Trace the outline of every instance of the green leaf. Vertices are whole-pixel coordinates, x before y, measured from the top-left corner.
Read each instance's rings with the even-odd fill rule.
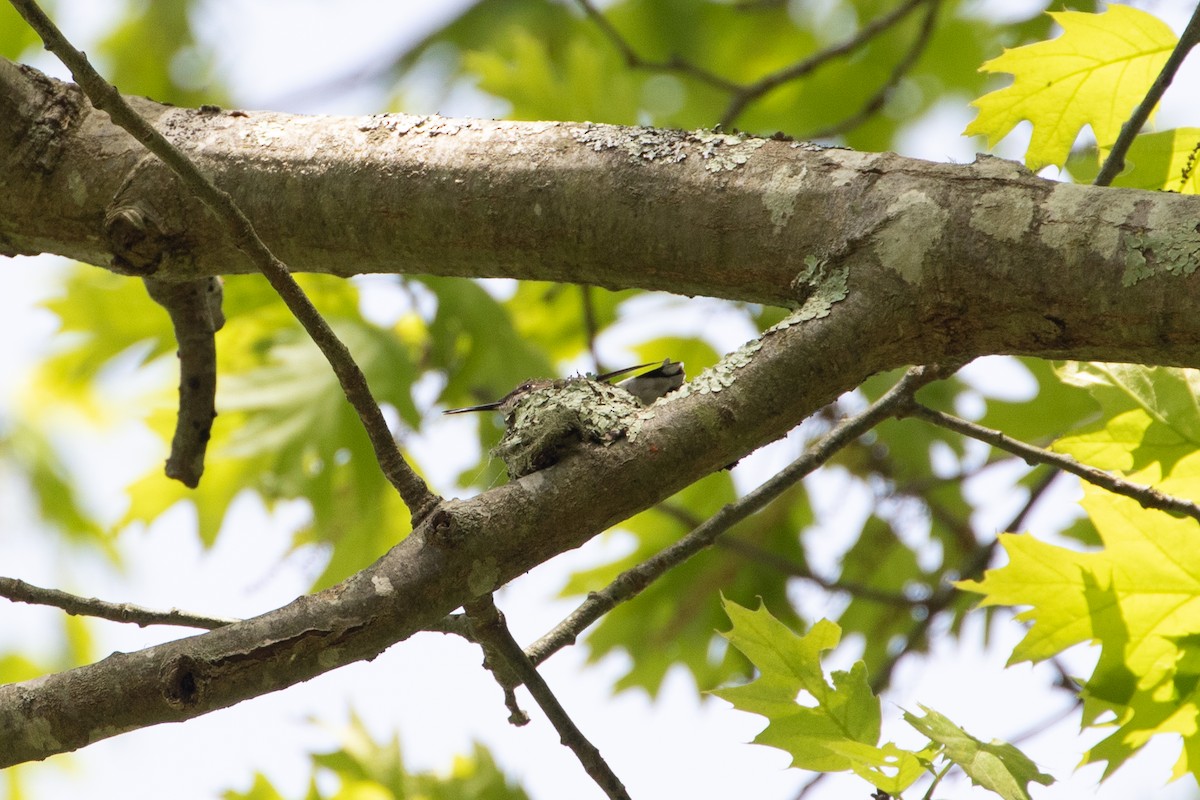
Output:
[[[0,56],[17,62],[28,48],[41,41],[33,30],[17,12],[11,4],[0,5]],[[39,3],[46,12],[53,16],[56,3],[50,2]]]
[[[966,135],[985,135],[991,148],[1024,119],[1033,123],[1033,135],[1024,161],[1034,171],[1048,165],[1063,165],[1082,127],[1089,124],[1101,148],[1111,147],[1128,116],[1145,95],[1177,42],[1171,28],[1149,13],[1113,3],[1102,15],[1071,11],[1049,12],[1064,31],[1057,39],[1003,51],[1002,55],[984,63],[981,71],[1013,74],[1013,84],[985,95],[973,103],[979,110],[978,117],[967,126]]]
[[[587,351],[589,344],[588,324],[595,325],[595,333],[601,332],[616,320],[618,307],[625,300],[641,293],[634,291],[614,292],[595,287],[532,281],[521,281],[515,294],[503,304],[513,320],[516,331],[525,341],[539,346],[554,363],[576,358]]]
[[[1156,483],[1167,480],[1158,488],[1200,500],[1200,487],[1193,466],[1180,471],[1178,467],[1200,448],[1200,403],[1196,400],[1200,387],[1200,371],[1121,364],[1070,362],[1057,369],[1064,382],[1088,390],[1099,405],[1102,413],[1097,421],[1055,441],[1054,449],[1101,469],[1118,470],[1143,482]]]
[[[884,664],[890,656],[889,647],[899,636],[907,635],[916,623],[914,606],[904,600],[905,593],[919,586],[928,586],[932,579],[919,567],[916,552],[899,538],[891,525],[877,516],[870,515],[856,541],[842,559],[842,571],[838,579],[843,585],[864,587],[884,595],[893,594],[900,598],[899,602],[887,602],[850,592],[851,601],[837,621],[846,636],[856,633],[861,634],[863,645],[863,662],[871,669]],[[923,649],[920,642],[913,649]]]
[[[986,427],[1001,430],[1016,439],[1036,443],[1044,443],[1076,427],[1086,420],[1097,418],[1096,403],[1085,389],[1066,379],[1055,367],[1054,363],[1041,359],[1018,358],[1009,360],[1024,369],[1036,384],[1037,413],[1031,413],[1029,400],[1012,401],[990,397],[986,398],[986,412],[979,422]]]
[[[942,754],[962,768],[974,783],[994,792],[1006,800],[1031,800],[1027,786],[1031,781],[1048,787],[1055,781],[1051,776],[1040,772],[1032,761],[1011,744],[995,741],[985,743],[971,736],[944,716],[922,705],[925,717],[918,717],[905,710],[904,718],[924,735],[942,747]]]
[[[486,748],[476,743],[470,756],[457,756],[447,774],[409,772],[405,765],[397,736],[383,743],[374,740],[357,714],[352,713],[350,722],[338,732],[339,750],[311,755],[312,769],[306,800],[497,800],[529,800],[525,792],[511,784]],[[246,793],[230,791],[222,795],[227,800],[276,800],[282,796],[262,774],[256,776],[253,787]],[[331,793],[319,788],[329,784],[326,780],[317,781],[319,776],[336,778],[337,789]]]
[[[984,594],[983,605],[1001,604],[1031,607],[1017,616],[1035,623],[1013,653],[1012,661],[1043,660],[1081,642],[1100,642],[1102,655],[1085,686],[1085,722],[1092,723],[1102,711],[1115,711],[1120,728],[1091,752],[1087,760],[1108,760],[1107,776],[1157,733],[1182,734],[1187,755],[1199,747],[1194,720],[1200,708],[1196,690],[1195,647],[1190,638],[1200,627],[1200,574],[1188,556],[1200,532],[1196,521],[1143,510],[1135,501],[1085,485],[1084,507],[1093,521],[1105,546],[1100,552],[1079,553],[1039,542],[1030,536],[1005,535],[1000,538],[1010,560],[1007,566],[986,572],[982,582],[961,582],[959,587]],[[1184,769],[1198,770],[1200,761],[1192,758]],[[1200,459],[1192,458],[1189,469]]]
[[[768,725],[753,741],[789,752],[793,767],[824,772],[852,770],[889,794],[899,794],[923,774],[931,751],[909,752],[889,743],[879,748],[881,714],[879,701],[870,690],[863,662],[856,662],[849,671],[834,671],[827,680],[820,659],[821,653],[834,649],[841,640],[838,625],[821,619],[803,637],[795,634],[760,605],[755,611],[727,601],[725,607],[733,626],[724,636],[753,662],[760,676],[749,684],[712,691],[740,710],[767,716]]]
[[[720,601],[721,594],[747,604],[759,596],[790,623],[799,622],[787,593],[788,575],[774,566],[778,562],[804,567],[804,556],[797,531],[811,523],[811,511],[803,485],[799,483],[765,509],[723,535],[732,542],[730,549],[710,548],[663,575],[632,600],[615,608],[592,629],[585,640],[589,661],[597,661],[613,651],[625,651],[631,658],[630,670],[615,684],[618,691],[639,686],[655,696],[671,666],[686,666],[702,689],[748,674],[749,664],[737,651],[729,649],[714,633],[726,620]],[[562,593],[580,595],[602,588],[622,573],[677,541],[694,526],[736,498],[730,476],[723,472],[705,477],[659,506],[629,519],[621,527],[636,537],[635,550],[619,560],[572,575]]]
[[[191,22],[197,16],[193,2],[140,3],[128,7],[119,24],[98,44],[97,50],[105,56],[105,78],[124,93],[148,96],[158,101],[189,106],[222,102],[223,92],[214,80],[214,57],[203,42],[195,36]]]
[[[79,495],[78,489],[55,447],[47,437],[47,426],[36,425],[17,419],[7,425],[7,430],[0,437],[0,458],[11,463],[17,473],[25,476],[41,518],[72,542],[96,545],[115,563],[119,558],[112,539],[96,520]]]

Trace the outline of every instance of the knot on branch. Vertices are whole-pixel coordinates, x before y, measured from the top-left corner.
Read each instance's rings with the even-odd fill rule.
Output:
[[[188,655],[182,655],[171,658],[160,671],[161,692],[168,705],[177,710],[183,710],[194,707],[200,703],[204,694],[205,676],[206,671],[202,662]]]
[[[121,274],[144,277],[156,272],[164,254],[164,236],[155,219],[135,206],[126,206],[110,210],[106,215],[105,232],[114,257],[111,269]]]
[[[112,270],[121,274],[144,277],[155,274],[167,258],[174,256],[186,256],[193,247],[187,232],[205,212],[199,202],[190,192],[182,191],[177,178],[157,157],[147,154],[131,170],[109,204],[104,223],[105,231],[113,257]]]

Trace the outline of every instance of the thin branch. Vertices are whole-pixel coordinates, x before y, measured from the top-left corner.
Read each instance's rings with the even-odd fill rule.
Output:
[[[714,546],[728,550],[756,563],[772,568],[786,575],[811,582],[827,591],[849,594],[855,598],[890,606],[901,606],[924,607],[928,601],[911,598],[901,593],[882,590],[859,583],[827,579],[815,574],[805,565],[796,563],[748,542],[730,537],[721,537],[714,542]]]
[[[1179,41],[1151,87],[1131,116],[1123,125],[1118,137],[1093,182],[1097,186],[1109,186],[1124,168],[1126,156],[1134,140],[1144,126],[1153,110],[1173,80],[1178,70],[1193,47],[1200,42],[1200,4],[1198,4]]]
[[[926,615],[916,621],[905,637],[904,645],[890,655],[872,677],[870,684],[873,692],[877,694],[889,685],[896,666],[924,637],[936,618],[961,596],[962,592],[952,584],[945,584],[925,604]],[[958,576],[963,579],[974,578],[981,574],[990,562],[999,540],[994,538],[987,543],[978,545],[966,554],[958,571]],[[1029,497],[1015,516],[1002,530],[1008,531],[1020,527],[1035,505],[1049,488],[1058,473],[1051,472],[1031,488]]]
[[[678,73],[689,76],[709,86],[729,93],[732,97],[717,125],[730,128],[750,103],[781,85],[810,73],[834,58],[848,54],[894,26],[922,3],[933,3],[925,24],[931,29],[938,0],[908,0],[892,11],[870,22],[848,39],[750,83],[738,83],[676,56],[657,61],[642,57],[590,0],[576,0],[582,10],[621,55],[629,68]],[[915,61],[928,38],[928,31],[923,27],[917,42],[875,98],[869,101],[863,113],[869,115],[882,104],[888,90]]]
[[[465,606],[475,639],[485,646],[485,651],[494,653],[504,660],[507,666],[525,686],[559,733],[561,742],[573,751],[593,781],[613,800],[629,800],[629,795],[622,783],[604,760],[597,748],[589,742],[567,714],[524,651],[512,636],[502,615],[495,605],[493,597],[489,594]]]
[[[804,134],[803,138],[814,140],[831,138],[840,135],[861,125],[881,109],[892,91],[912,68],[925,50],[934,30],[941,0],[926,0],[928,7],[917,34],[905,55],[894,67],[887,80],[863,106],[857,113],[835,124]]]
[[[904,413],[927,421],[1019,456],[1030,464],[1038,463],[1045,464],[1075,475],[1108,491],[1134,499],[1145,508],[1160,510],[1177,517],[1187,516],[1200,521],[1200,506],[1192,502],[1165,494],[1153,488],[1124,480],[1102,470],[1079,463],[1074,458],[1016,440],[998,431],[913,403]]]
[[[596,344],[600,326],[596,316],[593,286],[579,285],[587,349],[597,374],[607,371],[600,362]]]
[[[712,544],[721,534],[767,505],[793,484],[823,464],[839,450],[903,407],[920,387],[953,372],[949,367],[925,366],[911,368],[897,384],[865,411],[840,423],[829,433],[813,444],[797,459],[757,488],[734,503],[728,504],[677,542],[638,565],[622,573],[603,589],[593,593],[553,629],[530,646],[527,651],[534,664],[540,663],[563,647],[574,642],[579,633],[617,605],[637,595],[668,570],[680,564]]]
[[[288,267],[271,252],[258,236],[249,220],[227,193],[216,186],[177,148],[126,103],[114,86],[106,82],[90,64],[84,54],[72,46],[34,0],[9,0],[42,39],[46,47],[66,65],[95,108],[102,111],[164,162],[204,204],[223,220],[237,246],[250,257],[327,358],[347,397],[363,424],[384,474],[397,490],[411,513],[414,527],[441,501],[405,461],[366,382],[365,377],[346,347],[338,338],[290,274]]]
[[[818,52],[812,56],[764,77],[753,83],[739,88],[721,118],[720,123],[723,127],[730,127],[749,103],[782,84],[806,75],[836,57],[848,54],[884,32],[902,20],[918,6],[931,0],[907,0],[902,5],[862,27],[854,36],[839,44]]]
[[[142,627],[150,625],[169,625],[213,630],[239,621],[231,618],[212,617],[173,609],[165,611],[151,609],[127,603],[113,603],[93,598],[85,598],[57,590],[35,586],[18,579],[0,577],[0,596],[14,602],[51,606],[62,610],[71,615],[87,616],[119,622],[136,624]]]
[[[674,56],[664,61],[654,61],[641,57],[598,9],[588,0],[576,0],[586,15],[621,54],[629,68],[686,74],[710,86],[726,92],[737,93],[746,90],[742,85]]]
[[[744,558],[792,577],[811,582],[827,591],[846,593],[862,599],[892,606],[903,605],[919,607],[925,605],[925,601],[910,598],[902,594],[878,589],[858,583],[826,579],[814,573],[805,564],[798,564],[755,544],[729,536],[722,536],[713,541],[713,546],[727,550]],[[667,502],[658,505],[655,509],[693,528],[701,524],[702,520],[687,510]]]

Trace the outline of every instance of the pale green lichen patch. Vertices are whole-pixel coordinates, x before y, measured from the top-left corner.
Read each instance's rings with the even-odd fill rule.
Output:
[[[32,748],[44,750],[56,750],[62,747],[60,740],[54,735],[54,727],[48,720],[36,718],[30,718],[21,735],[24,741],[29,744]],[[105,738],[97,736],[93,741]],[[119,733],[124,731],[116,731]]]
[[[805,257],[805,268],[793,279],[792,287],[796,294],[802,301],[799,307],[770,330],[782,329],[794,324],[827,316],[835,304],[848,297],[848,282],[849,268],[844,264],[832,265],[825,259],[810,255]]]
[[[949,215],[936,201],[925,193],[911,188],[894,200],[887,209],[888,220],[874,240],[874,250],[881,264],[897,272],[907,283],[914,284],[920,282],[928,252],[939,242]]]
[[[576,141],[598,152],[615,149],[627,153],[634,162],[666,161],[670,163],[682,162],[691,154],[697,155],[703,162],[706,170],[713,172],[735,169],[745,163],[753,152],[765,144],[766,140],[741,134],[727,134],[703,130],[689,132],[651,128],[636,128],[589,124],[570,130]]]
[[[754,152],[766,143],[765,139],[750,137],[743,134],[727,134],[702,130],[697,130],[690,135],[692,139],[701,144],[700,156],[704,161],[704,168],[711,172],[733,170],[746,163]]]
[[[751,362],[754,353],[762,347],[762,339],[755,339],[747,342],[721,359],[718,363],[667,396],[666,401],[685,397],[693,394],[704,395],[717,393],[732,385],[737,371]],[[653,417],[657,404],[638,413],[636,422],[630,426],[628,435],[631,441],[635,439],[643,421]]]
[[[775,234],[781,233],[794,214],[797,197],[804,187],[807,170],[806,165],[783,164],[766,181],[762,195],[762,202],[768,213]]]
[[[1107,260],[1119,250],[1122,226],[1136,210],[1137,193],[1098,190],[1094,187],[1069,184],[1054,184],[1053,189],[1041,205],[1041,222],[1038,228],[1038,238],[1054,250],[1063,253],[1080,252],[1083,248]],[[1097,224],[1081,227],[1078,222],[1082,219],[1094,220]]]
[[[516,479],[557,463],[566,452],[582,443],[608,445],[625,435],[629,426],[643,407],[629,392],[617,387],[584,378],[571,378],[530,390],[513,408],[506,419],[506,434],[492,453],[504,460],[510,477]]]
[[[1122,278],[1123,286],[1130,287],[1144,279],[1162,274],[1180,277],[1190,276],[1200,265],[1200,240],[1195,231],[1185,226],[1176,226],[1175,230],[1160,228],[1153,233],[1131,234],[1123,238],[1125,250],[1125,271]]]
[[[717,393],[734,384],[737,371],[751,363],[754,353],[761,349],[762,343],[761,339],[756,339],[748,342],[728,354],[715,365],[691,382],[688,387],[692,393],[703,395]]]
[[[1032,199],[1026,194],[1019,192],[996,191],[983,193],[974,203],[971,210],[970,223],[971,227],[992,238],[1008,242],[1017,242],[1028,231],[1033,219],[1035,207]]]
[[[624,151],[635,161],[665,161],[675,163],[685,160],[687,156],[687,136],[686,132],[651,128],[632,128],[610,125],[589,125],[571,130],[575,140],[598,152],[613,149]]]

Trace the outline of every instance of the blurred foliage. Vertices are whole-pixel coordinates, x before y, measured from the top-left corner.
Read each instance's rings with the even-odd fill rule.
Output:
[[[376,742],[358,717],[353,714],[349,723],[339,734],[339,749],[333,752],[310,755],[312,773],[304,800],[528,800],[525,792],[511,784],[498,767],[489,751],[477,743],[470,756],[457,756],[448,774],[412,773],[406,769],[397,737],[386,743]],[[226,791],[223,800],[283,800],[287,796],[280,793],[264,775],[257,774],[250,789],[244,792]],[[332,792],[322,789],[317,777],[322,774],[336,776],[338,788]]]

